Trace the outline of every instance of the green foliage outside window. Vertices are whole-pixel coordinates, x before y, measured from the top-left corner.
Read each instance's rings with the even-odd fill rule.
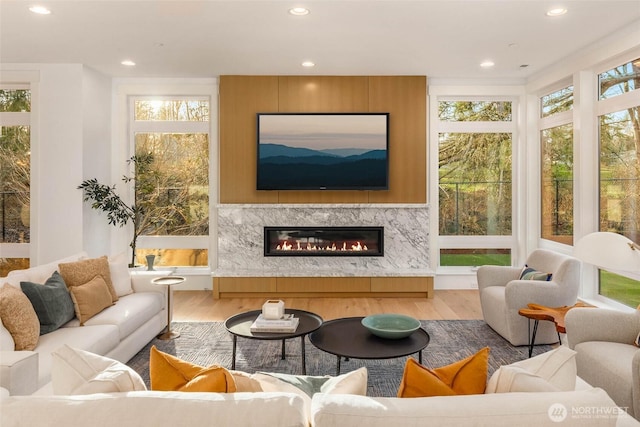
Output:
[[[632,106],[623,110],[608,113],[599,117],[600,125],[600,163],[599,167],[600,183],[600,231],[618,232],[636,242],[640,242],[640,106]],[[609,98],[640,89],[640,60],[635,60],[607,71],[599,76],[600,99]],[[600,294],[619,301],[635,308],[640,302],[640,281],[601,271],[600,282]]]

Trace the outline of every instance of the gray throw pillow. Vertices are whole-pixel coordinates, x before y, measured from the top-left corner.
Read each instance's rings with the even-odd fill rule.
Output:
[[[44,335],[57,329],[75,317],[74,305],[67,287],[60,274],[56,271],[44,284],[38,284],[30,282],[20,282],[21,289],[28,298],[33,306],[40,323],[40,335]]]

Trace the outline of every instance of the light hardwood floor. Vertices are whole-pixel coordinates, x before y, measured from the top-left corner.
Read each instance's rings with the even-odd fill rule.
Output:
[[[325,320],[330,320],[335,318],[355,316],[365,316],[378,313],[400,313],[424,320],[430,319],[437,320],[482,319],[482,315],[477,290],[436,290],[433,299],[419,298],[284,298],[285,307],[306,310],[319,314]],[[222,321],[235,314],[245,311],[260,309],[265,300],[264,298],[238,298],[214,300],[212,291],[174,291],[173,296],[173,321]]]

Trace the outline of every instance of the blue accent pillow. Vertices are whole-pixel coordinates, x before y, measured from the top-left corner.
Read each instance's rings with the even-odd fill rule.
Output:
[[[522,280],[532,280],[547,281],[551,281],[552,273],[543,273],[525,265],[521,273],[520,278]]]
[[[72,299],[65,283],[60,274],[56,271],[44,284],[38,284],[30,282],[21,282],[20,285],[23,292],[27,296],[34,308],[40,323],[40,335],[54,331],[75,317],[75,311]]]

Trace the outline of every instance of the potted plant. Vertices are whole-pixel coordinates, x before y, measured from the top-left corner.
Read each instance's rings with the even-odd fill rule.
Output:
[[[133,223],[133,235],[130,244],[132,251],[132,257],[130,267],[135,266],[136,260],[136,243],[137,239],[144,230],[145,226],[148,222],[148,210],[141,204],[132,203],[130,206],[116,192],[116,185],[110,186],[99,183],[97,179],[93,178],[82,182],[77,188],[83,190],[84,196],[84,201],[92,201],[91,208],[106,212],[109,224],[122,227],[130,221]],[[133,164],[135,172],[133,176],[123,176],[122,180],[126,183],[132,182],[136,183],[136,179],[142,178],[144,174],[149,172],[149,167],[153,162],[153,154],[134,155],[126,162],[130,165]]]

